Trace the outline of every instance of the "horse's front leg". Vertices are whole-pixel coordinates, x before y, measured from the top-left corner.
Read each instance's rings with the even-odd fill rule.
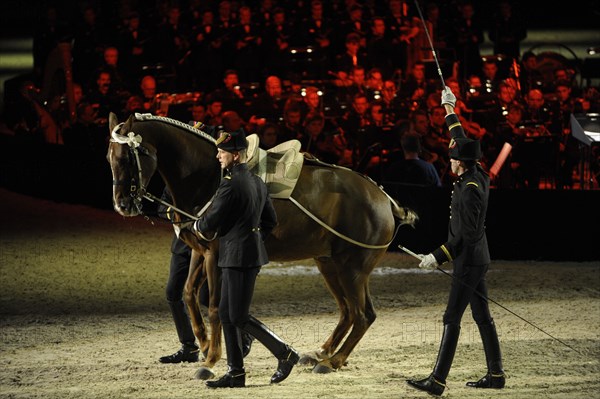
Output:
[[[222,329],[218,311],[220,299],[221,286],[220,271],[217,266],[218,250],[217,243],[214,243],[213,248],[205,253],[204,268],[207,278],[209,295],[208,312],[208,319],[211,331],[209,353],[206,360],[207,364],[210,361],[213,365],[221,358],[222,352],[221,339]]]
[[[196,374],[196,378],[203,379],[209,379],[215,376],[211,369],[218,359],[214,361],[214,354],[211,356],[211,343],[208,337],[206,326],[204,322],[200,308],[201,304],[207,306],[202,300],[201,288],[206,280],[206,276],[204,264],[206,251],[193,249],[192,253],[188,276],[184,288],[184,299],[188,308],[193,330],[195,335],[199,342],[200,349],[205,359],[203,364]]]
[[[194,274],[190,274],[190,278],[194,284],[192,288],[196,298],[200,297],[200,291],[203,283],[207,280],[208,294],[208,303],[203,303],[208,309],[208,320],[210,327],[210,338],[207,338],[207,332],[202,318],[198,310],[198,331],[203,335],[201,346],[205,358],[203,363],[196,373],[195,378],[204,380],[214,378],[215,375],[212,369],[217,362],[221,359],[222,352],[221,339],[221,326],[218,314],[218,307],[220,295],[220,277],[216,265],[217,249],[206,249],[202,254],[202,262],[197,265],[198,269]],[[196,299],[195,304],[200,302]]]
[[[205,357],[208,350],[209,343],[206,328],[200,309],[201,302],[200,297],[200,288],[206,279],[203,265],[204,257],[202,252],[196,250],[192,250],[188,275],[184,288],[184,300],[187,306],[194,334],[198,340],[201,351]]]

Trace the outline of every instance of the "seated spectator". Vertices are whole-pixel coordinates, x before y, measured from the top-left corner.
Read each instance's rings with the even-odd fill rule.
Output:
[[[365,92],[367,95],[370,101],[378,100],[382,97],[383,85],[383,76],[381,70],[378,68],[371,68],[367,73],[364,85]]]
[[[257,133],[259,137],[260,142],[259,146],[263,149],[267,150],[274,147],[279,143],[279,128],[277,124],[270,123],[266,123],[259,127]]]
[[[365,94],[361,93],[356,93],[353,98],[350,109],[345,113],[343,117],[338,120],[337,124],[342,129],[346,144],[346,151],[343,158],[340,161],[342,165],[352,168],[356,168],[361,160],[365,157],[367,149],[374,141],[367,135],[368,131],[366,128],[370,125],[369,110],[370,104]]]
[[[98,113],[98,119],[99,123],[104,124],[108,122],[109,113],[117,111],[121,109],[120,101],[117,95],[112,88],[111,74],[107,71],[101,70],[97,75],[95,87],[90,90],[86,96],[86,98],[96,109]]]
[[[383,87],[381,99],[384,105],[384,112],[388,121],[397,124],[403,120],[407,119],[409,114],[409,108],[405,104],[401,97],[399,96],[396,84],[394,80],[385,80],[383,83]]]
[[[131,90],[126,86],[127,80],[125,72],[119,57],[119,51],[116,47],[110,46],[103,51],[103,60],[100,69],[109,72],[111,76],[111,86],[113,91],[118,95],[122,95],[126,96],[128,94],[122,92],[128,92]]]
[[[499,73],[499,68],[496,59],[492,57],[488,58],[484,58],[483,63],[481,76],[484,87],[487,92],[497,92],[499,84],[503,79]]]
[[[503,0],[498,3],[496,12],[493,14],[491,23],[489,25],[489,38],[494,44],[493,48],[494,54],[507,56],[517,60],[520,53],[520,44],[527,36],[527,31],[525,21],[519,13],[514,10],[510,1]]]
[[[201,102],[194,102],[191,106],[190,110],[192,117],[192,121],[189,123],[193,125],[199,122],[201,122],[205,120],[206,116],[207,108],[205,104]]]
[[[377,68],[382,74],[385,79],[391,78],[394,70],[394,66],[392,58],[389,54],[393,54],[394,46],[390,37],[386,31],[386,23],[384,17],[374,17],[372,21],[372,33],[367,42],[366,49],[368,64],[373,68]]]
[[[417,134],[420,138],[421,150],[419,154],[419,157],[424,160],[435,165],[438,161],[438,153],[428,149],[423,145],[424,141],[429,139],[428,136],[429,132],[430,120],[428,112],[422,109],[416,109],[410,114],[407,128],[400,131],[403,137],[404,133]],[[390,157],[392,160],[403,159],[403,151],[401,145],[401,136],[398,141],[400,145],[400,155],[392,153]]]
[[[249,114],[244,116],[247,120],[251,120],[253,117],[259,119],[264,119],[268,122],[279,123],[283,113],[283,109],[286,102],[286,98],[283,94],[281,79],[278,76],[272,75],[266,78],[265,83],[264,91],[256,96],[253,100],[249,108]]]
[[[404,159],[394,162],[387,167],[382,178],[383,182],[388,182],[408,184],[441,187],[441,181],[434,165],[418,157],[421,152],[420,135],[413,133],[405,133],[401,139],[401,143],[404,156]]]
[[[223,107],[223,111],[232,110],[241,113],[245,102],[244,94],[240,87],[239,77],[237,71],[233,69],[229,69],[224,72],[223,83],[222,87],[210,93],[208,97],[215,97],[222,102]]]
[[[444,185],[449,185],[451,182],[451,177],[449,173],[449,166],[448,149],[450,141],[450,134],[447,126],[445,122],[445,117],[446,113],[443,106],[436,106],[429,111],[429,125],[426,136],[422,136],[422,145],[430,153],[435,154],[433,163]]]
[[[208,100],[206,114],[203,123],[214,126],[219,126],[223,124],[222,106],[222,102],[217,98],[213,98]]]
[[[141,77],[143,65],[147,63],[149,59],[147,48],[151,45],[151,36],[147,29],[145,29],[142,23],[140,14],[136,11],[132,11],[127,18],[126,24],[119,33],[117,41],[121,61],[125,71],[126,80],[129,82],[138,82]],[[128,87],[133,91],[137,87]]]
[[[558,116],[553,113],[553,111],[547,103],[542,91],[538,89],[532,89],[526,94],[525,99],[524,119],[534,125],[538,128],[537,135],[549,135],[560,136],[562,133],[560,123],[557,118]]]
[[[426,77],[425,68],[425,64],[422,62],[415,62],[403,83],[400,95],[403,99],[408,100],[416,104],[414,108],[423,106],[428,95],[435,90],[434,82],[429,81]]]
[[[526,51],[522,56],[518,71],[521,90],[523,93],[527,93],[530,89],[536,88],[541,89],[544,84],[544,76],[538,68],[537,56],[532,51]]]
[[[349,33],[346,38],[345,43],[345,49],[343,53],[336,54],[334,60],[334,70],[339,73],[341,72],[349,74],[352,68],[359,66],[365,67],[368,61],[366,52],[361,48],[360,41],[361,39],[359,35],[355,33]]]
[[[519,145],[522,139],[526,134],[522,123],[523,119],[523,107],[518,103],[513,103],[508,106],[505,121],[499,124],[498,129],[495,133],[483,152],[482,163],[486,169],[490,170],[490,178],[494,186],[498,188],[515,188],[517,185],[517,180],[520,173],[519,166]],[[510,151],[501,166],[498,162],[497,168],[492,168],[497,161],[506,142],[510,145]]]
[[[254,82],[259,81],[262,63],[261,57],[262,55],[262,27],[252,19],[252,9],[246,5],[242,5],[238,10],[238,21],[232,28],[232,36],[236,49],[233,61],[234,68],[241,74],[241,80],[245,82]]]
[[[314,112],[322,112],[321,91],[317,87],[313,86],[307,86],[302,92],[302,101],[301,105],[302,109],[302,115],[304,119],[307,115]]]
[[[313,155],[321,161],[333,164],[337,164],[341,154],[340,150],[336,145],[331,131],[325,129],[326,123],[325,118],[321,112],[313,111],[307,115],[303,122],[304,132],[301,142],[301,150]]]
[[[263,49],[265,61],[264,65],[267,70],[267,73],[278,76],[285,76],[285,73],[289,72],[288,68],[289,48],[294,44],[290,42],[294,39],[294,27],[292,23],[286,19],[286,10],[281,7],[277,7],[273,10],[272,17],[272,23],[265,27],[263,38]]]
[[[146,75],[142,77],[140,84],[140,95],[143,101],[143,106],[144,112],[155,113],[158,107],[157,100],[156,102],[157,88],[156,79],[151,75]]]
[[[131,95],[126,101],[125,106],[121,114],[121,119],[127,119],[131,115],[137,113],[142,113],[146,112],[144,109],[144,103],[142,98],[138,95]]]
[[[303,140],[303,132],[301,120],[302,120],[302,108],[299,102],[287,102],[283,111],[283,118],[279,125],[279,138],[280,142],[283,142],[294,139]]]
[[[222,78],[224,69],[225,47],[226,36],[227,32],[222,32],[215,20],[215,14],[209,7],[202,11],[201,21],[193,25],[194,35],[191,46],[191,60],[195,85],[200,90],[206,92],[211,92],[218,88],[219,82]]]

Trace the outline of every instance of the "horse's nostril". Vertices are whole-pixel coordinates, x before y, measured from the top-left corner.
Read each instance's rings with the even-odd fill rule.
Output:
[[[129,202],[128,199],[124,198],[122,198],[116,201],[116,203],[117,207],[121,210],[126,210],[128,207]]]

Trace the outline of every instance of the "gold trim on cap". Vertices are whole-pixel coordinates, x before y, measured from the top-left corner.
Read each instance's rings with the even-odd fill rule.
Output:
[[[232,136],[231,135],[230,133],[225,132],[221,132],[221,133],[219,137],[216,142],[216,144],[217,146],[224,142],[226,142],[230,140]]]

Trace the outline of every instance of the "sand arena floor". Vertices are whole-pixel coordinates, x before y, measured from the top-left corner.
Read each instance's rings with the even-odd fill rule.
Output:
[[[326,375],[314,374],[309,367],[297,366],[287,380],[277,386],[268,385],[269,378],[276,366],[276,360],[257,342],[246,360],[247,389],[210,390],[193,377],[199,364],[164,365],[157,362],[159,356],[174,352],[179,346],[164,294],[168,268],[171,227],[139,218],[122,218],[114,212],[36,199],[0,190],[0,338],[0,398],[330,398],[416,398],[428,396],[408,388],[405,379],[429,374],[434,363],[442,331],[441,320],[451,279],[439,272],[418,272],[414,258],[391,251],[372,275],[371,290],[378,318],[351,355],[346,367]],[[573,351],[494,304],[490,305],[497,324],[508,378],[505,390],[485,391],[464,387],[465,382],[481,377],[485,371],[485,361],[477,329],[467,310],[445,397],[462,398],[600,398],[600,262],[573,263],[494,261],[488,276],[490,297],[577,350]],[[271,264],[262,269],[256,289],[252,312],[301,352],[315,351],[327,338],[338,318],[336,306],[311,260],[300,262]],[[223,359],[214,369],[218,376],[227,370]]]

